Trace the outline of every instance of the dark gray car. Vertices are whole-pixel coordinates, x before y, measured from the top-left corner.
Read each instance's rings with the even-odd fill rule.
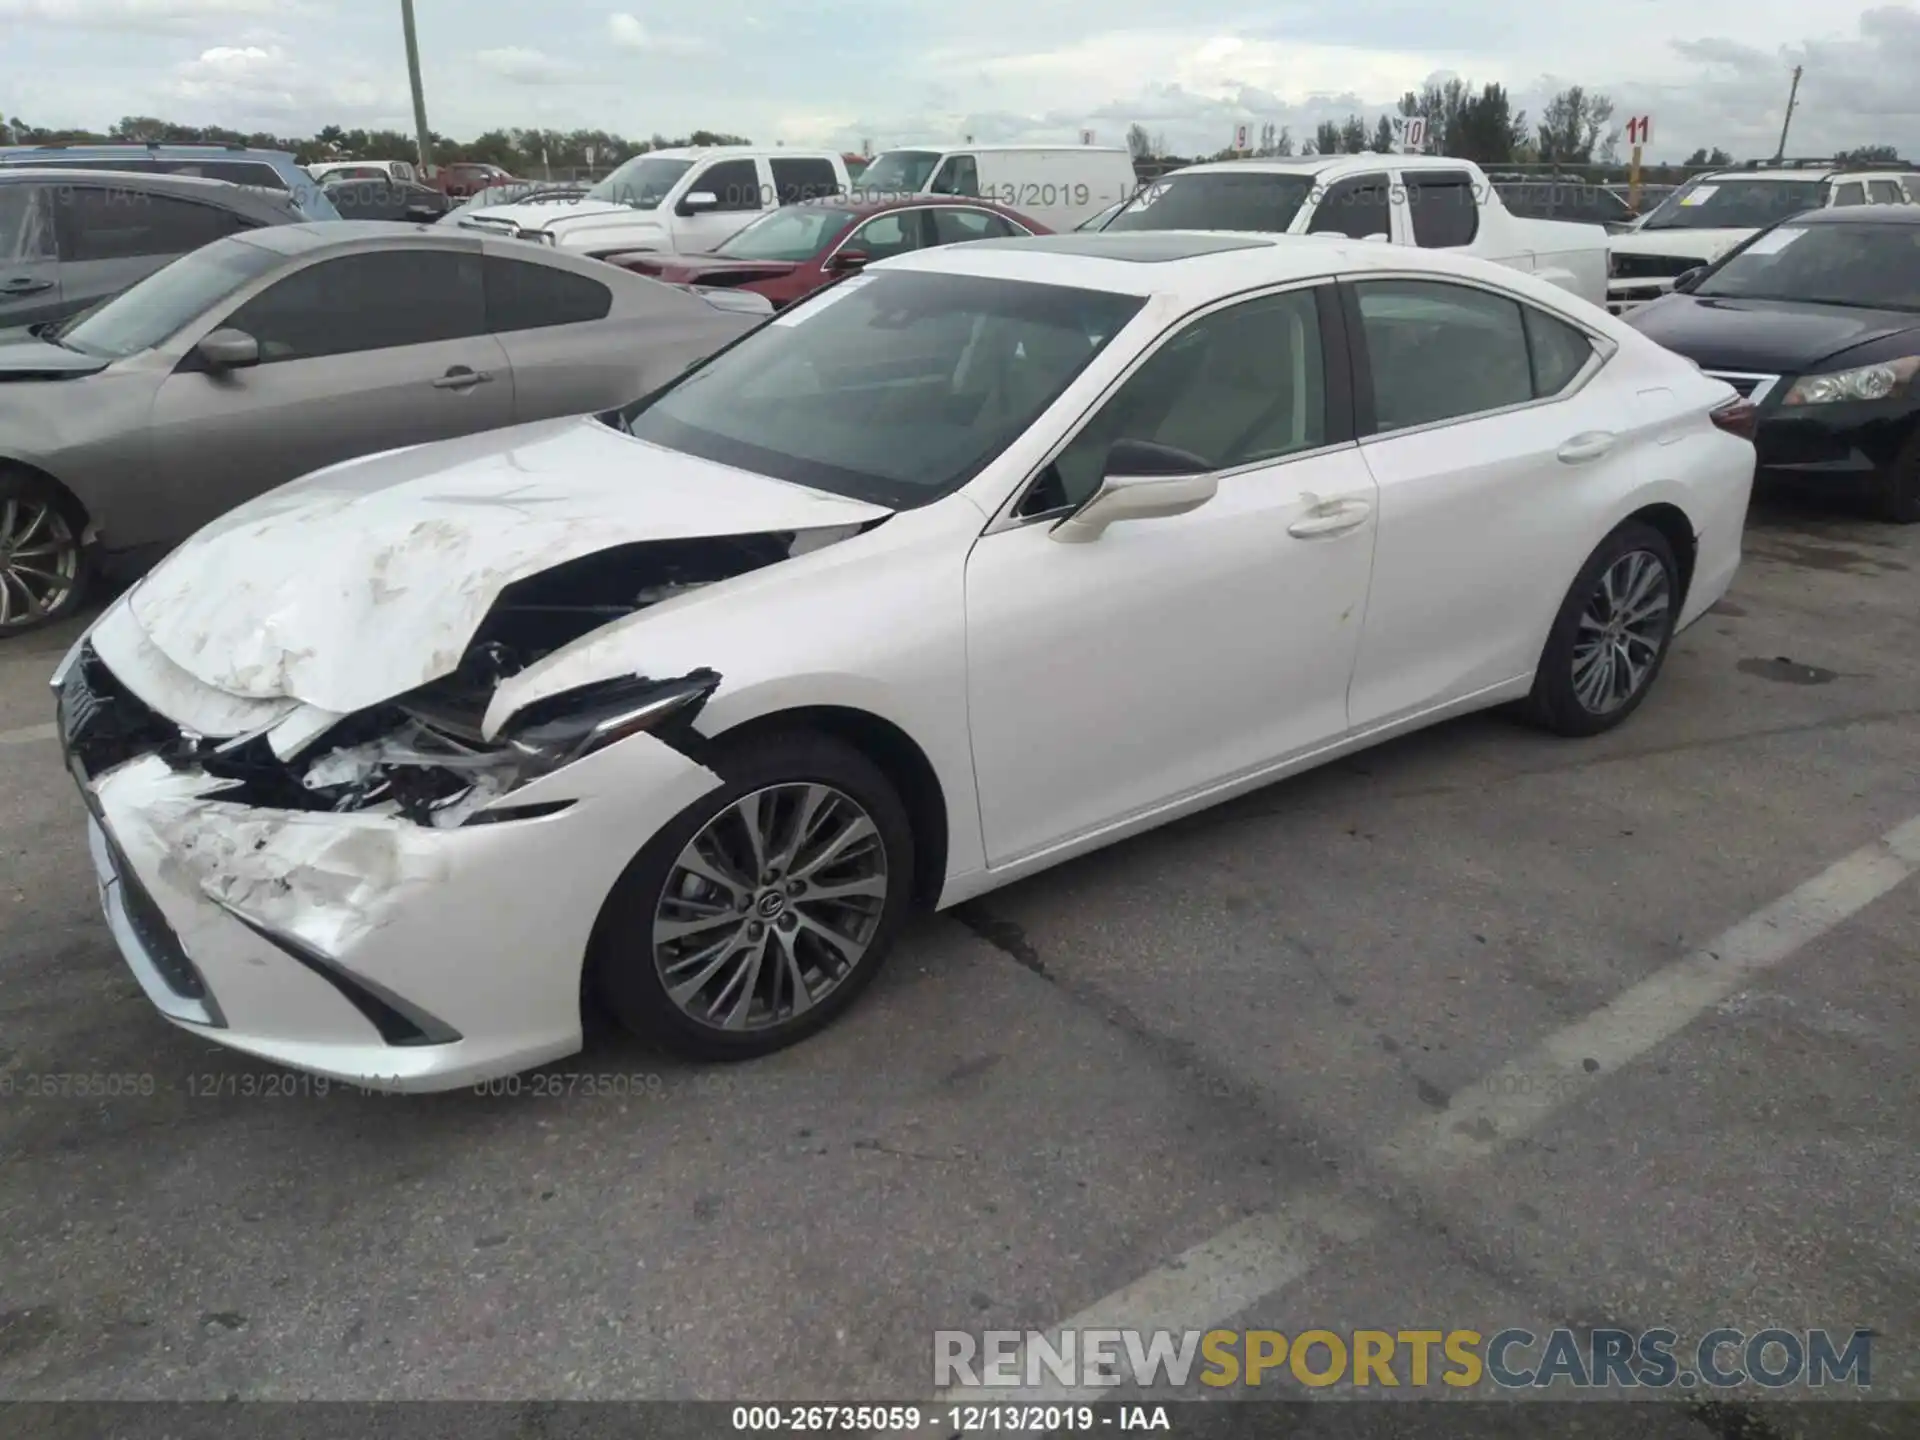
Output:
[[[220,238],[258,228],[299,223],[305,219],[287,194],[260,190],[218,179],[35,167],[0,167],[0,329],[43,324],[74,315],[120,292],[185,253]]]
[[[122,558],[137,567],[241,501],[319,468],[362,455],[524,422],[612,408],[641,396],[765,318],[712,304],[697,294],[594,261],[523,242],[417,225],[336,222],[275,227],[224,239],[181,258],[92,313],[53,331],[0,339],[0,636],[30,628],[73,609],[95,560]]]

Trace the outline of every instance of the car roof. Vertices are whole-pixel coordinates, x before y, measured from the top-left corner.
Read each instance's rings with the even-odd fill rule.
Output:
[[[659,157],[674,159],[727,158],[757,158],[844,159],[841,151],[826,148],[818,149],[748,145],[720,145],[661,148],[643,152],[631,158],[636,159]]]
[[[263,186],[251,186],[219,178],[110,170],[87,170],[79,173],[69,168],[15,165],[0,166],[0,184],[50,183],[67,188],[108,186],[187,198],[202,198],[232,207],[261,206],[288,213],[299,213],[289,193]]]
[[[326,250],[350,250],[387,244],[431,241],[443,248],[449,245],[479,248],[481,236],[476,232],[414,222],[365,220],[350,222],[309,221],[247,232],[227,238],[259,246],[290,257]]]
[[[152,142],[107,142],[0,147],[0,157],[17,164],[15,157],[33,154],[88,156],[111,158],[118,156],[181,156],[197,158],[239,157],[294,162],[295,157],[292,152],[215,144]]]
[[[876,154],[911,151],[933,153],[1029,152],[1086,151],[1097,153],[1132,153],[1122,146],[1086,146],[1064,141],[1051,143],[1039,142],[975,144],[938,142],[907,144],[890,146]]]
[[[859,198],[859,188],[856,184],[854,196],[819,197],[791,203],[780,208],[797,210],[818,209],[841,211],[863,219],[878,214],[905,208],[958,207],[981,209],[1017,218],[1019,213],[984,197],[891,193],[885,198]]]
[[[1179,175],[1202,173],[1243,173],[1310,176],[1378,171],[1382,169],[1463,171],[1475,168],[1474,162],[1452,157],[1368,152],[1359,154],[1319,155],[1302,157],[1252,158],[1206,162],[1179,168],[1158,178],[1166,179]]]
[[[1834,206],[1808,212],[1781,223],[1795,225],[1882,224],[1920,226],[1920,204],[1884,204]]]
[[[1521,289],[1530,288],[1525,275],[1494,263],[1382,242],[1353,241],[1338,235],[1283,236],[1213,231],[1105,231],[965,242],[909,252],[869,267],[867,274],[906,270],[965,274],[1143,296],[1168,294],[1191,306],[1263,286],[1369,271],[1428,272],[1445,276],[1484,277]]]

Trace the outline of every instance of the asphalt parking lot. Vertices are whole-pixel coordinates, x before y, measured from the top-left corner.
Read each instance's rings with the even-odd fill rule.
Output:
[[[696,1070],[608,1034],[508,1094],[327,1095],[165,1025],[118,959],[97,911],[79,802],[50,736],[46,677],[77,625],[0,650],[0,1393],[13,1398],[919,1398],[931,1393],[932,1332],[1092,1323],[1399,1329],[1583,1326],[1873,1329],[1872,1395],[1920,1399],[1920,812],[1920,533],[1771,498],[1750,519],[1747,562],[1729,598],[1681,639],[1651,700],[1626,727],[1594,742],[1554,741],[1492,716],[1457,722],[1283,784],[920,923],[854,1014],[816,1040],[751,1066]],[[1707,1409],[1646,1435],[1728,1435]]]

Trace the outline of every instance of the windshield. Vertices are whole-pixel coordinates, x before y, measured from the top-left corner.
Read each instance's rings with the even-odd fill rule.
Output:
[[[251,280],[280,266],[283,256],[236,238],[215,242],[173,261],[106,303],[75,318],[53,336],[59,344],[86,354],[116,360],[153,348]]]
[[[771,261],[804,261],[812,258],[855,217],[852,211],[811,206],[792,206],[783,208],[752,223],[718,247],[715,253],[726,258]]]
[[[1701,297],[1785,300],[1865,308],[1920,311],[1920,226],[1863,223],[1784,226],[1764,234],[1726,260],[1690,292]]]
[[[678,179],[692,166],[693,161],[641,155],[628,161],[586,192],[586,199],[628,205],[636,209],[649,210],[657,208]]]
[[[938,151],[897,150],[884,153],[872,161],[860,175],[859,190],[870,192],[916,194],[922,191],[941,157]]]
[[[1170,177],[1148,187],[1104,227],[1107,231],[1218,230],[1276,233],[1286,231],[1314,189],[1312,176],[1293,174],[1208,172]]]
[[[1701,182],[1670,195],[1641,225],[1642,230],[1723,228],[1759,229],[1809,210],[1823,207],[1827,182],[1814,180],[1733,179]]]
[[[1144,304],[1140,296],[952,274],[908,271],[859,275],[816,294],[759,328],[672,387],[613,416],[634,436],[667,448],[824,491],[901,508],[924,505],[960,487],[1021,434]]]

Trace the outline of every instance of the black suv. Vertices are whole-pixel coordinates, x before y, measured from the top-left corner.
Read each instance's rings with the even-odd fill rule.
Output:
[[[305,218],[289,196],[218,180],[181,176],[11,166],[0,168],[0,330],[61,320],[117,294],[180,255],[241,230],[301,222]]]

